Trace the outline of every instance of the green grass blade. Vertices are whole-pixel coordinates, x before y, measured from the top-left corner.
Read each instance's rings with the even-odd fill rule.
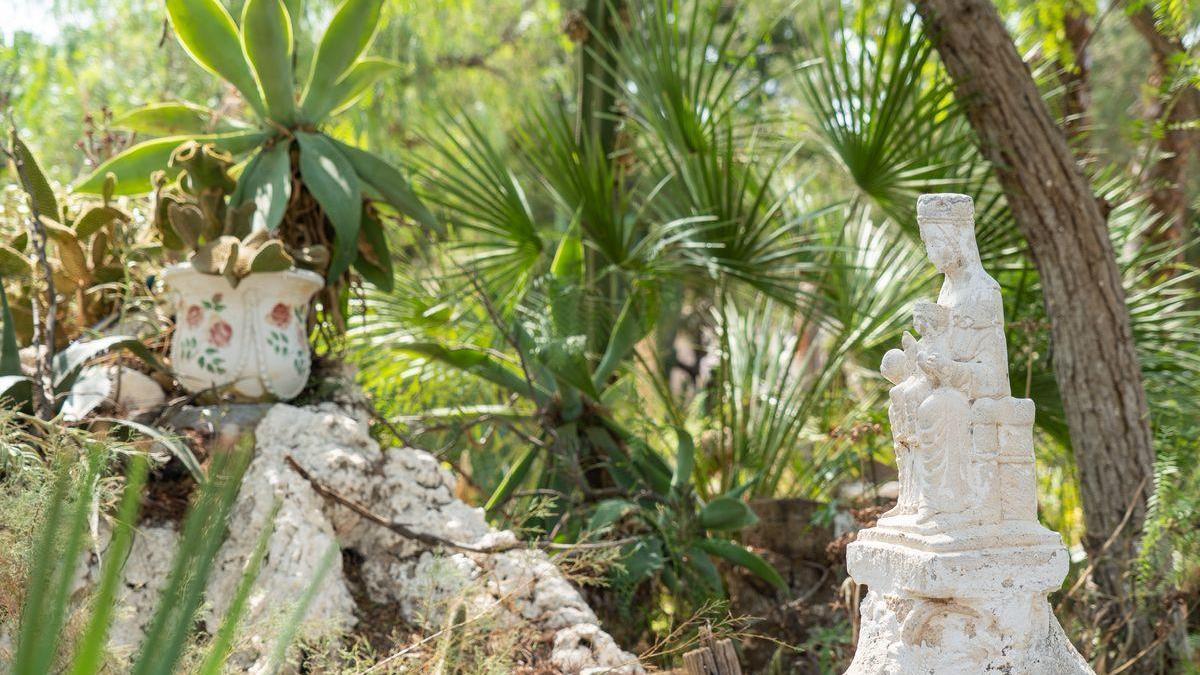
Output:
[[[268,662],[267,673],[273,674],[278,672],[285,662],[287,649],[294,639],[320,587],[341,551],[335,541],[327,550],[320,561],[314,577],[295,607],[284,624],[283,628],[276,641]]]
[[[113,611],[116,592],[132,542],[142,494],[148,471],[148,461],[144,455],[136,454],[131,457],[126,486],[119,506],[112,537],[103,565],[100,582],[92,603],[92,614],[78,646],[70,674],[75,675],[89,675],[100,671]]]
[[[275,520],[283,502],[277,499],[259,536],[225,616],[212,642],[207,656],[197,675],[219,675],[232,650],[234,637],[245,610],[253,585],[258,577],[274,528]]]

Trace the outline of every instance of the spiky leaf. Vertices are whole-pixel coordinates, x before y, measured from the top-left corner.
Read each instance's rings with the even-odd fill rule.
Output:
[[[290,142],[281,141],[258,155],[246,171],[239,182],[238,189],[231,201],[232,205],[239,206],[244,202],[256,204],[252,218],[252,231],[274,232],[282,220],[292,193],[292,178],[290,152]]]
[[[101,194],[107,174],[111,172],[118,179],[113,195],[134,195],[150,192],[153,188],[150,175],[157,170],[167,170],[169,176],[173,178],[177,171],[168,170],[169,158],[177,147],[189,140],[214,144],[219,148],[234,155],[239,155],[262,143],[268,136],[260,130],[198,136],[174,136],[147,141],[136,145],[109,159],[73,188],[78,193]]]
[[[412,190],[407,180],[399,170],[373,153],[333,140],[336,147],[346,158],[363,181],[378,192],[385,201],[402,213],[412,218],[431,231],[442,233],[443,229],[434,217]]]
[[[313,113],[323,109],[328,111],[336,84],[365,50],[378,27],[382,0],[344,0],[333,17],[318,46],[301,104],[306,120],[314,124],[322,120]]]
[[[280,0],[247,0],[242,13],[242,45],[264,97],[264,103],[271,118],[285,125],[293,124],[295,116],[295,108],[292,63],[292,24],[287,10]]]
[[[241,46],[235,22],[221,3],[217,0],[166,0],[166,5],[171,24],[182,46],[198,65],[212,73],[232,83],[260,116],[267,117],[266,111],[256,82]]]
[[[351,107],[371,86],[381,78],[398,70],[402,67],[400,63],[386,59],[374,57],[368,57],[358,61],[336,82],[330,95],[324,102],[329,109],[313,111],[312,116],[318,120],[330,115],[336,115]]]
[[[114,120],[113,127],[150,135],[159,136],[189,134],[203,134],[234,129],[226,122],[218,122],[216,112],[208,108],[187,102],[168,102],[151,104],[128,112]]]
[[[364,205],[360,235],[358,243],[358,255],[353,266],[365,279],[382,291],[389,292],[393,289],[394,283],[392,261],[385,232],[382,225],[368,207]]]
[[[17,343],[14,322],[5,290],[0,282],[0,320],[3,324],[0,328],[0,376],[18,376],[22,375],[20,364],[19,348]]]
[[[351,165],[328,138],[322,135],[303,132],[296,133],[300,146],[300,171],[302,179],[314,197],[322,207],[334,228],[335,236],[335,247],[327,275],[328,280],[335,280],[351,266],[357,254],[357,241],[361,223],[362,203],[361,186],[357,175]]]

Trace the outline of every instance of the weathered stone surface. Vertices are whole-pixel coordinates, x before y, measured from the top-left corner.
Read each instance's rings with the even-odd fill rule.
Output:
[[[215,445],[228,447],[239,433],[254,431],[257,450],[232,513],[230,534],[219,555],[207,590],[210,605],[204,625],[215,632],[259,535],[277,499],[280,506],[266,556],[243,623],[250,639],[234,657],[236,666],[252,673],[262,668],[280,618],[306,589],[326,552],[334,544],[358,552],[367,592],[375,602],[396,602],[406,621],[436,630],[444,626],[449,614],[463,606],[469,618],[486,614],[490,626],[531,626],[554,637],[550,661],[563,672],[642,673],[636,657],[620,649],[599,626],[596,616],[544,552],[522,546],[512,532],[491,529],[481,512],[454,497],[454,477],[429,453],[408,448],[381,449],[370,436],[365,421],[355,417],[353,400],[343,405],[330,403],[304,408],[287,405],[186,409],[172,417],[173,427],[199,430]],[[154,528],[145,541],[139,536],[131,553],[125,604],[132,610],[128,621],[114,627],[114,642],[136,649],[156,595],[148,580],[154,573],[165,579],[177,536],[172,528]],[[338,557],[318,590],[299,637],[308,640],[334,639],[356,623],[355,607]],[[318,483],[363,506],[381,518],[472,550],[436,546],[406,538],[319,495],[308,481],[286,463],[289,457],[311,474]]]
[[[867,586],[858,648],[848,673],[1091,673],[1050,610],[1047,594],[1060,587],[1070,565],[1060,536],[1037,523],[1033,436],[1034,408],[1032,401],[1010,396],[1000,286],[983,270],[974,238],[972,202],[967,195],[923,195],[918,202],[918,220],[931,262],[947,277],[936,303],[921,302],[914,309],[914,324],[920,339],[905,333],[902,347],[886,354],[880,371],[892,384],[889,411],[899,472],[900,493],[897,506],[847,548],[847,568],[856,582]]]

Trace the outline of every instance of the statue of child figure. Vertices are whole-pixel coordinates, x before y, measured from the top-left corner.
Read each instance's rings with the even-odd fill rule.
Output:
[[[894,385],[890,390],[889,420],[892,428],[900,487],[897,506],[883,515],[884,519],[917,514],[921,509],[920,505],[928,501],[923,495],[925,491],[924,470],[926,460],[917,456],[926,454],[922,449],[918,432],[921,428],[919,411],[936,387],[941,385],[937,378],[920,367],[921,360],[930,354],[943,353],[946,348],[945,339],[950,323],[950,309],[928,301],[919,301],[914,307],[913,326],[922,339],[918,340],[906,332],[902,339],[902,349],[891,349],[884,355],[880,373]]]

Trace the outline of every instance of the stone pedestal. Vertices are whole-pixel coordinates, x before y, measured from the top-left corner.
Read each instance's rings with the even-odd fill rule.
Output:
[[[851,577],[869,588],[861,607],[862,623],[856,654],[847,674],[960,674],[992,672],[1020,674],[1085,674],[1093,672],[1064,634],[1047,601],[1048,593],[1060,587],[1068,569],[1067,552],[1060,541],[1042,545],[979,549],[959,552],[932,552],[878,540],[853,542],[847,552]]]
[[[869,590],[862,603],[859,642],[848,673],[856,675],[960,674],[985,673],[1081,675],[1093,672],[1072,645],[1051,610],[1047,594],[1060,588],[1070,565],[1061,537],[1037,523],[1033,401],[1010,396],[1000,288],[981,266],[974,240],[971,199],[962,195],[924,195],[918,202],[918,221],[931,259],[947,279],[936,304],[919,302],[914,311],[914,327],[922,338],[905,337],[902,349],[890,350],[880,371],[893,385],[889,410],[900,472],[901,502],[873,528],[863,530],[847,550],[848,572]]]

